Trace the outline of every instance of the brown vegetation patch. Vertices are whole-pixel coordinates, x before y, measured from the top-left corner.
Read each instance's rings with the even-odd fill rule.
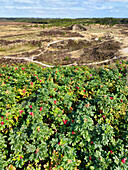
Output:
[[[0,41],[0,45],[6,45],[20,43],[26,43],[26,42],[30,44],[37,45],[38,45],[38,43],[46,42],[50,42],[51,40],[52,39],[47,39],[35,40],[31,40],[31,41],[19,39],[11,41],[1,39]]]
[[[14,54],[8,56],[13,57],[17,57],[18,60],[18,56],[20,58],[21,57],[25,57],[29,58],[35,55],[38,55],[41,51],[43,49],[37,49],[39,50],[34,50],[29,52],[25,52]]]
[[[33,33],[25,33],[27,34],[23,33],[25,34],[21,34],[17,33],[19,34],[11,35],[1,36],[0,38],[6,38],[13,37],[22,36],[26,35],[25,36],[29,35],[33,35]]]
[[[90,47],[89,49],[85,48],[84,50],[84,54],[80,56],[82,57],[78,58],[82,61],[81,62],[85,61],[86,62],[90,62],[101,61],[106,59],[110,59],[117,55],[118,55],[118,49],[120,49],[120,43],[118,42],[116,42],[112,40],[111,41],[107,41],[96,45]]]
[[[128,24],[116,24],[116,26],[117,28],[126,27],[128,28]]]
[[[63,30],[64,31],[56,30],[51,30],[47,31],[41,31],[40,34],[37,35],[42,37],[43,36],[49,36],[62,37],[84,37],[84,36],[80,34],[81,33],[67,31]]]
[[[0,40],[0,45],[7,45],[16,43],[27,42],[24,40],[18,40],[10,41],[4,40]]]
[[[0,40],[0,46],[1,44],[0,51],[0,56],[7,56],[7,55],[11,56],[15,56],[19,57],[23,56],[24,57],[28,57],[34,54],[35,54],[35,55],[40,53],[40,50],[44,50],[44,48],[42,48],[43,42],[47,42],[44,40],[33,40],[29,41],[25,40],[18,40],[10,41],[4,40]],[[46,40],[49,41],[51,40]]]
[[[91,43],[85,40],[74,40],[70,39],[66,41],[61,41],[50,45],[50,47],[54,48],[56,50],[66,51],[71,52],[69,51],[79,50],[79,49],[87,47],[91,45]]]
[[[87,31],[87,28],[81,24],[74,24],[68,27],[64,28],[64,30],[68,30],[79,31]]]
[[[122,33],[120,34],[123,34],[127,36],[128,36],[128,29],[123,29],[119,31]]]
[[[47,51],[46,53],[42,54],[42,55],[35,58],[33,59],[44,63],[52,63],[54,65],[61,65],[70,63],[74,63],[75,61],[75,59],[73,58],[71,58],[71,54],[67,53],[69,52],[55,51]],[[67,59],[68,57],[68,61]]]
[[[28,62],[28,61],[21,59],[22,60],[16,59],[2,58],[0,58],[0,65],[11,65],[15,64],[13,65],[23,64],[27,64]]]
[[[83,63],[97,62],[100,61],[107,59],[110,59],[117,55],[117,51],[120,47],[120,43],[118,42],[113,41],[113,40],[99,43],[99,42],[90,43],[90,42],[84,40],[79,41],[69,40],[70,41],[60,42],[56,44],[54,44],[50,45],[56,49],[51,51],[49,50],[45,52],[45,53],[40,56],[36,57],[35,60],[36,60],[47,63],[51,63],[55,65],[63,65],[70,64],[75,62],[80,64]],[[58,47],[62,49],[60,50],[56,50]],[[78,58],[77,56],[78,53]]]

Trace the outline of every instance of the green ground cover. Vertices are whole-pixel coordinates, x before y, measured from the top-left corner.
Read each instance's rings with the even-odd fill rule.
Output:
[[[24,169],[69,170],[78,170],[92,169],[103,170],[107,169],[116,170],[124,170],[128,169],[128,150],[127,146],[128,136],[128,111],[127,107],[128,99],[127,70],[128,62],[121,61],[116,63],[116,65],[93,68],[91,69],[85,66],[79,67],[77,66],[65,67],[45,68],[34,64],[9,66],[5,65],[0,68],[0,169]]]

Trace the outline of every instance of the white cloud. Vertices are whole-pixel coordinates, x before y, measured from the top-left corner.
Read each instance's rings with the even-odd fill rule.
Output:
[[[9,0],[0,0],[0,3],[3,2],[1,3],[5,2],[9,2]]]
[[[14,2],[21,3],[35,3],[31,0],[14,0]]]
[[[102,6],[100,7],[95,7],[95,9],[100,10],[108,10],[114,8],[111,6]]]
[[[52,17],[95,17],[99,16],[104,17],[110,16],[114,17],[115,16],[114,11],[116,12],[116,17],[118,12],[118,17],[120,14],[120,17],[127,16],[128,3],[127,5],[128,0],[0,0],[1,4],[0,6],[1,12],[1,16],[25,16],[32,17],[36,16],[43,17],[50,17],[54,16]]]
[[[82,11],[83,10],[84,12],[85,8],[77,7],[72,8],[72,9],[68,7],[63,8],[63,7],[58,8],[60,7],[51,7],[53,8],[47,7],[40,7],[42,6],[38,7],[39,6],[35,7],[26,6],[22,6],[20,7],[15,7],[15,9],[24,10],[33,10],[34,13],[35,9],[37,14],[39,10],[40,12],[44,10],[51,11],[60,11],[58,10],[63,11],[65,10],[74,11],[72,10],[76,11],[74,10],[78,11],[76,10]],[[9,6],[5,6],[8,8],[9,8]],[[11,6],[10,7],[11,9]]]
[[[111,1],[120,2],[128,2],[128,0],[109,0],[111,3]]]
[[[83,4],[88,4],[99,3],[112,2],[128,2],[128,0],[86,0],[88,1],[83,1]]]
[[[22,7],[15,7],[15,9],[22,10],[32,10],[34,8],[32,7],[24,6]]]
[[[15,7],[13,6],[4,6],[4,8],[9,9],[13,9]]]
[[[78,4],[78,0],[73,1],[75,0],[71,1],[73,0],[64,1],[66,0],[45,0],[43,1],[47,4],[51,4],[62,5],[66,5],[64,6],[69,5],[74,5]]]

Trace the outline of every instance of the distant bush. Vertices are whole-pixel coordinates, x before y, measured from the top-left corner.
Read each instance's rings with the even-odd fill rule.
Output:
[[[36,24],[32,27],[38,27],[38,24]]]
[[[3,21],[3,19],[6,21],[24,22],[26,22],[40,24],[46,24],[50,25],[49,27],[57,26],[61,26],[61,27],[65,26],[69,26],[73,24],[83,24],[83,26],[86,22],[87,25],[93,24],[97,23],[95,24],[107,25],[112,26],[116,24],[126,24],[127,26],[128,22],[128,18],[118,18],[107,17],[103,18],[81,18],[71,19],[67,18],[63,19],[56,19],[46,18],[48,19],[42,18],[0,18],[1,21]]]
[[[66,56],[65,61],[67,61],[71,58],[67,57]]]
[[[78,169],[82,170],[87,169],[94,169],[105,170],[109,169],[113,170],[120,169],[124,170],[128,169],[128,150],[127,146],[128,134],[128,113],[127,106],[128,88],[126,84],[127,68],[128,63],[122,61],[117,63],[116,67],[114,69],[110,66],[106,66],[95,69],[90,69],[86,66],[80,67],[76,66],[66,67],[46,68],[38,66],[34,64],[14,66],[9,67],[5,66],[1,67],[0,72],[0,80],[1,84],[0,89],[1,93],[0,98],[0,169],[12,168],[33,169],[73,170]]]

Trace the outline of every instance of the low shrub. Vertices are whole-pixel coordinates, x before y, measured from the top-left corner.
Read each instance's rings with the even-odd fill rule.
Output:
[[[127,146],[128,134],[128,112],[127,108],[128,98],[128,88],[126,83],[127,71],[127,63],[123,61],[118,63],[114,69],[110,66],[100,67],[96,69],[90,69],[86,66],[80,67],[76,66],[66,67],[46,68],[38,66],[34,64],[14,66],[9,67],[5,66],[1,67],[0,72],[0,92],[1,90],[0,99],[0,166],[1,169],[17,168],[26,169],[35,169],[72,170],[97,169],[102,170],[109,169],[113,170],[120,169],[124,170],[128,169],[128,150]]]

